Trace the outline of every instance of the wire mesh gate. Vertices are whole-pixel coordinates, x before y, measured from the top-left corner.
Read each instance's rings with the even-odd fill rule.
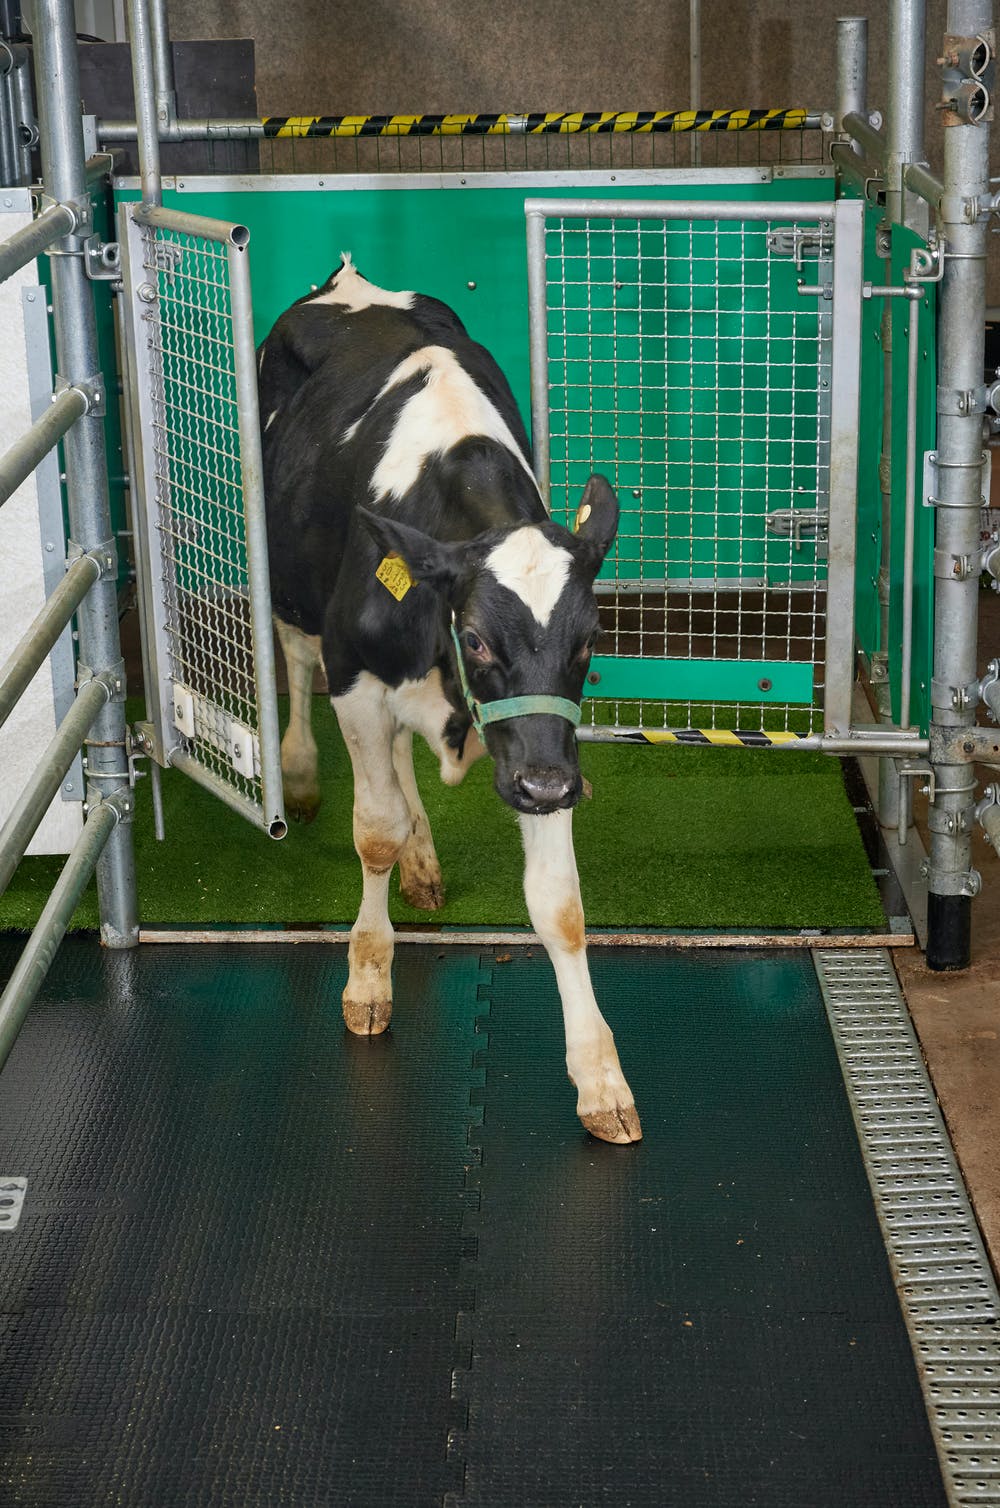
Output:
[[[554,516],[569,524],[586,478],[594,469],[609,476],[618,492],[623,512],[615,549],[597,584],[605,633],[590,672],[590,737],[619,736],[630,728],[653,740],[691,729],[691,741],[723,741],[792,742],[817,730],[847,731],[853,664],[853,576],[860,298],[860,221],[856,206],[706,203],[528,200],[526,208],[531,312],[533,429],[537,470]]]
[[[254,347],[246,228],[156,208],[127,205],[122,210],[123,261],[129,329],[127,359],[131,402],[135,529],[149,720],[149,751],[161,764],[179,767],[276,838],[285,834],[271,626]]]

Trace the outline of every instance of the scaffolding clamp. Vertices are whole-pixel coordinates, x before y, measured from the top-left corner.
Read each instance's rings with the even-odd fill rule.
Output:
[[[996,43],[994,30],[991,26],[978,34],[970,36],[945,34],[942,53],[938,60],[943,87],[942,98],[938,106],[942,113],[942,122],[945,127],[973,124],[978,125],[993,119],[992,95],[994,84]]]
[[[117,577],[118,567],[117,549],[114,539],[103,541],[91,550],[86,552],[71,538],[67,543],[66,565],[68,569],[76,560],[86,556],[95,562],[100,573],[95,580],[113,579]]]
[[[996,784],[989,784],[984,789],[983,795],[974,810],[974,819],[983,829],[985,840],[1000,852],[1000,787]]]
[[[957,727],[932,724],[930,731],[930,762],[937,767],[979,763],[1000,768],[1000,732],[975,726]]]
[[[106,412],[106,398],[103,372],[98,372],[89,376],[80,378],[71,382],[56,373],[53,387],[54,397],[66,391],[75,390],[83,396],[87,405],[84,416],[103,417]]]

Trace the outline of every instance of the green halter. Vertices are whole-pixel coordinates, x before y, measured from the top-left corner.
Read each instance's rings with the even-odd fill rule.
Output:
[[[457,632],[454,610],[451,615],[451,635],[455,650],[461,689],[476,732],[482,737],[484,727],[492,723],[525,715],[546,713],[561,716],[576,726],[580,723],[582,714],[579,705],[565,698],[542,694],[521,696],[497,700],[482,704],[473,694],[469,685]]]

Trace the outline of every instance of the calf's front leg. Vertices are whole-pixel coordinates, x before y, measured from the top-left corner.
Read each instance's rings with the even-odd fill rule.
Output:
[[[600,1011],[593,992],[586,953],[584,921],[572,836],[572,810],[563,810],[544,816],[519,815],[525,855],[524,889],[531,922],[543,943],[553,965],[564,1014],[568,1074],[578,1091],[577,1113],[586,1129],[597,1138],[616,1143],[638,1142],[642,1133],[632,1094],[621,1069],[612,1034]]]
[[[412,827],[409,809],[393,763],[393,744],[397,729],[384,684],[368,673],[361,673],[354,688],[345,695],[331,698],[352,763],[354,782],[353,833],[363,875],[362,903],[349,940],[349,976],[342,1000],[345,1023],[353,1033],[376,1036],[388,1027],[392,1008],[391,969],[395,940],[388,912],[388,895],[392,868],[399,859]]]

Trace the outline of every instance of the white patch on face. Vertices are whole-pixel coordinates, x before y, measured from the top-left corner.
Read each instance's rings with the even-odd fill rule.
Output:
[[[568,551],[551,543],[535,525],[514,529],[487,557],[484,565],[494,573],[499,584],[511,591],[525,604],[542,627],[546,626],[565,586],[572,558]]]
[[[411,307],[415,297],[413,292],[384,290],[369,282],[360,275],[352,262],[350,253],[342,253],[343,265],[323,292],[312,299],[310,303],[333,305],[352,313],[377,305],[405,309]]]
[[[264,428],[265,433],[271,426],[278,414],[278,410],[276,410],[271,413],[266,422]]]
[[[501,444],[517,458],[528,476],[534,479],[527,461],[504,418],[448,348],[429,345],[410,354],[393,372],[377,397],[418,374],[427,373],[424,385],[406,401],[372,478],[371,489],[376,500],[390,493],[401,498],[416,481],[427,458],[444,453],[466,438],[477,436],[489,438]]]

